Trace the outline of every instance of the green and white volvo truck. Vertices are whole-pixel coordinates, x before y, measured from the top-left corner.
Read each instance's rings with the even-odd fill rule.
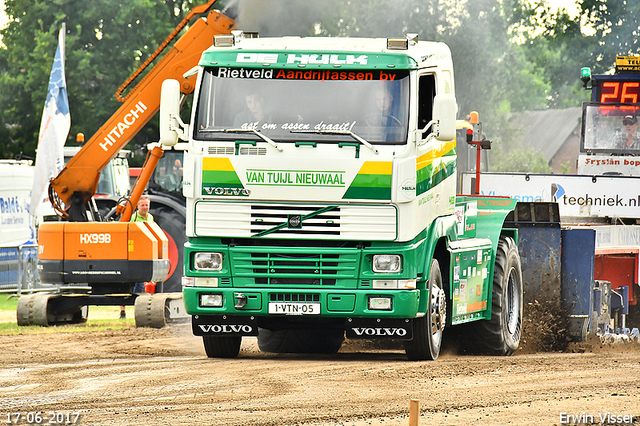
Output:
[[[518,348],[522,324],[522,282],[516,230],[504,228],[505,218],[516,204],[508,198],[456,196],[456,108],[453,66],[449,48],[443,43],[417,41],[415,37],[392,39],[321,38],[250,38],[238,32],[215,38],[214,45],[203,54],[198,67],[187,74],[199,73],[189,126],[179,118],[180,95],[178,82],[166,80],[162,92],[160,126],[162,144],[173,145],[180,138],[189,142],[183,165],[183,192],[187,200],[187,213],[183,292],[186,311],[192,318],[193,334],[202,336],[208,357],[237,357],[243,336],[257,336],[260,350],[271,352],[337,352],[344,339],[403,339],[409,360],[437,359],[445,328],[459,327],[468,343],[485,352],[508,355]]]

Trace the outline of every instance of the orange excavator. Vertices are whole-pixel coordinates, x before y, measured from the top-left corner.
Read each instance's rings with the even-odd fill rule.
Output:
[[[181,293],[167,293],[141,296],[132,292],[135,282],[164,281],[171,274],[180,274],[182,267],[176,268],[177,258],[176,250],[169,250],[173,238],[161,228],[162,221],[156,218],[156,223],[128,221],[164,152],[159,144],[150,150],[141,172],[128,197],[119,201],[113,211],[104,218],[93,197],[96,192],[101,171],[159,110],[161,86],[165,79],[178,79],[183,96],[195,90],[195,77],[187,72],[196,67],[203,51],[212,45],[214,35],[232,33],[234,21],[212,7],[216,0],[211,0],[206,4],[195,7],[147,60],[116,92],[116,96],[123,104],[69,162],[63,170],[50,182],[49,197],[61,221],[40,224],[38,241],[39,253],[38,269],[42,283],[55,285],[56,292],[33,294],[19,297],[17,313],[18,325],[48,325],[83,322],[87,319],[89,305],[135,305],[136,325],[159,327],[176,318],[187,317],[181,311]],[[157,62],[123,98],[122,93],[158,58]],[[108,220],[110,216],[119,217],[117,222]]]

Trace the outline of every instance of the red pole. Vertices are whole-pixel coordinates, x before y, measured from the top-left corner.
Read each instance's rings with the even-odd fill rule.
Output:
[[[476,166],[476,170],[475,191],[476,195],[479,195],[480,189],[480,179],[481,157],[481,145],[480,141],[475,141],[474,143],[476,146],[477,151]]]

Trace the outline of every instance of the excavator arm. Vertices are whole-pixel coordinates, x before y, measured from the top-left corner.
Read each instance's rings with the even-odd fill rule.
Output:
[[[117,213],[121,214],[120,222],[93,222],[86,214],[87,210],[98,211],[92,198],[96,192],[101,171],[159,110],[161,86],[165,79],[177,79],[184,95],[195,90],[195,77],[185,78],[185,73],[197,66],[203,51],[213,44],[214,35],[231,33],[235,22],[212,8],[216,0],[211,0],[204,5],[195,7],[157,50],[118,90],[116,97],[124,103],[113,115],[67,164],[65,168],[50,182],[49,196],[58,214],[69,220],[62,222],[43,222],[39,229],[39,271],[41,281],[58,285],[57,293],[35,294],[21,297],[18,303],[17,314],[19,325],[47,325],[86,321],[88,305],[135,305],[136,325],[161,327],[170,321],[186,318],[180,293],[166,293],[143,296],[131,293],[135,282],[162,281],[169,277],[172,263],[178,260],[170,258],[168,234],[155,222],[127,222],[164,151],[159,145],[150,152],[141,174],[125,204],[119,204]],[[120,95],[157,58],[156,63],[124,97]],[[186,27],[183,35],[169,47],[178,35]]]
[[[72,212],[84,210],[84,206],[96,192],[100,173],[127,143],[137,134],[159,109],[162,82],[167,79],[175,79],[180,82],[181,90],[184,94],[192,93],[195,88],[195,76],[185,79],[183,75],[197,65],[203,51],[211,46],[215,34],[230,34],[235,22],[212,7],[216,0],[211,0],[207,3],[194,8],[148,60],[117,90],[116,97],[124,103],[70,161],[66,166],[50,183],[50,198],[52,202],[57,197],[61,202],[70,207],[70,221],[83,221],[82,215]],[[178,35],[181,30],[188,26],[187,30],[169,49],[158,62],[125,97],[120,96],[126,87],[149,66],[152,61],[161,54]],[[65,212],[58,202],[54,202],[54,207],[60,212]],[[137,201],[132,198],[129,203],[135,206]]]

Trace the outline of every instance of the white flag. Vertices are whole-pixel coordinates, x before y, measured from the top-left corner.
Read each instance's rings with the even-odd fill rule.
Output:
[[[56,176],[64,166],[64,147],[70,128],[70,117],[65,76],[64,60],[65,23],[59,33],[59,41],[50,77],[47,96],[42,118],[36,155],[36,162],[33,185],[31,196],[30,214],[35,216],[38,205],[47,199],[47,190],[50,179]]]

